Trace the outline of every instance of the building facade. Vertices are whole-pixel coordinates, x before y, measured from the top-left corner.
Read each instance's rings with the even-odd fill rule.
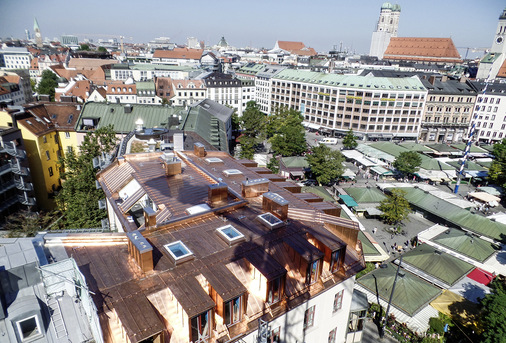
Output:
[[[402,78],[375,77],[339,75],[287,69],[280,72],[272,78],[272,108],[281,107],[293,108],[303,113],[305,125],[315,129],[320,129],[332,135],[342,135],[351,129],[359,137],[365,139],[407,139],[414,140],[418,138],[427,94],[427,91],[417,76]]]
[[[499,72],[499,70],[506,60],[506,10],[505,8],[499,17],[498,25],[495,33],[492,45],[489,53],[481,60],[478,71],[476,77],[478,79],[488,79],[486,78],[494,79]]]

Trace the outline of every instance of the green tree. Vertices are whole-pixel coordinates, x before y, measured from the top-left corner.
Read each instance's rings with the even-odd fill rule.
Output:
[[[58,85],[57,81],[57,77],[55,73],[54,73],[50,70],[45,70],[42,74],[42,76],[37,88],[37,92],[40,94],[49,95],[52,102],[53,100],[54,102],[55,89]]]
[[[409,214],[411,210],[409,203],[405,197],[406,191],[399,189],[392,189],[390,195],[387,195],[387,198],[381,201],[378,209],[384,213],[381,216],[384,221],[389,224],[396,225],[400,224],[403,220],[407,219]]]
[[[164,105],[169,105],[169,100],[166,98],[162,98],[162,100],[161,104]]]
[[[278,118],[271,121],[272,122],[277,122],[275,128],[271,123],[270,125],[273,130],[272,136],[269,140],[272,149],[276,155],[287,156],[295,156],[300,155],[307,150],[307,145],[305,135],[305,130],[302,124],[303,116],[297,111],[293,109],[282,109],[281,113],[277,114]]]
[[[504,139],[499,143],[494,144],[492,153],[495,158],[489,170],[488,175],[488,180],[497,185],[502,187],[506,187],[506,139]]]
[[[404,152],[401,152],[398,157],[394,160],[393,165],[398,171],[404,174],[412,174],[419,170],[420,165],[422,164],[422,160],[420,154],[415,151],[408,151]]]
[[[252,160],[254,156],[254,148],[256,143],[256,139],[252,137],[246,136],[248,135],[243,135],[238,138],[240,145],[241,143],[241,148],[239,154],[240,158],[243,158]]]
[[[52,212],[39,212],[37,213],[23,210],[7,216],[5,224],[2,229],[9,232],[8,237],[33,237],[40,231],[45,231],[57,224],[60,213],[56,211]]]
[[[321,184],[326,184],[342,175],[344,170],[342,163],[344,162],[344,158],[340,151],[332,149],[325,145],[321,144],[312,148],[312,153],[306,156],[306,159],[311,168],[312,173],[314,174],[317,181]]]
[[[502,343],[506,342],[506,283],[504,278],[500,277],[492,282],[491,287],[493,291],[485,296],[481,302],[483,308],[482,313],[483,335],[482,343]]]
[[[116,136],[112,126],[108,126],[100,128],[93,132],[88,132],[79,148],[81,152],[78,154],[73,151],[69,152],[59,161],[64,170],[61,175],[62,181],[62,189],[57,196],[56,200],[59,209],[64,215],[64,220],[66,228],[76,228],[99,227],[101,219],[105,218],[106,211],[98,208],[98,201],[104,198],[104,192],[100,189],[96,189],[95,183],[97,170],[93,166],[93,158],[100,156],[103,153],[108,153],[112,151],[116,145]]]
[[[246,108],[243,112],[242,116],[239,118],[243,134],[251,138],[255,138],[260,139],[263,135],[266,121],[265,116],[260,110],[256,102],[254,101],[249,101],[246,106]]]
[[[97,51],[100,52],[106,53],[107,51],[107,49],[106,48],[101,46],[102,47],[99,47]]]
[[[271,170],[274,174],[278,174],[280,170],[280,164],[278,159],[277,158],[273,156],[268,162],[266,167]]]
[[[81,44],[79,48],[79,50],[88,51],[90,50],[90,48],[88,44]]]
[[[352,129],[351,128],[343,139],[343,147],[346,149],[350,150],[356,148],[358,145],[357,140],[356,142],[357,138],[354,134]]]

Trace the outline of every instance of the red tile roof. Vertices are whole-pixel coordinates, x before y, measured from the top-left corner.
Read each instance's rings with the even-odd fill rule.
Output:
[[[155,50],[154,55],[153,53],[153,58],[179,59],[200,59],[204,50],[200,49],[177,48],[176,48],[172,50]]]
[[[384,55],[384,59],[417,61],[426,62],[441,62],[458,63],[462,62],[461,57],[456,48],[451,38],[429,38],[407,37],[392,37],[388,47]]]
[[[282,41],[277,41],[278,46],[279,48],[290,52],[293,54],[301,56],[312,56],[317,55],[317,53],[313,48],[307,47],[302,42]]]
[[[71,89],[64,93],[55,93],[55,97],[56,101],[60,101],[60,97],[63,95],[68,96],[75,96],[79,98],[84,101],[86,100],[91,92],[91,81],[87,80],[83,80],[81,81],[77,81]]]
[[[500,68],[498,72],[497,77],[501,77],[506,78],[506,60],[505,60]]]

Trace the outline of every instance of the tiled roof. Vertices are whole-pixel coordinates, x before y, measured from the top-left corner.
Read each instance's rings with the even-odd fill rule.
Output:
[[[281,41],[277,41],[278,47],[281,49],[288,51],[293,54],[301,56],[313,56],[317,55],[316,51],[312,48],[306,47],[303,42]]]
[[[497,77],[502,77],[506,78],[506,59],[505,59],[499,70],[498,75],[497,73]]]
[[[112,82],[108,84],[108,87],[106,93],[108,95],[132,95],[137,93],[136,84],[126,84],[122,82]]]
[[[73,87],[68,90],[67,92],[61,93],[55,93],[55,97],[56,101],[60,101],[62,95],[67,96],[75,96],[79,98],[83,101],[87,99],[87,98],[91,92],[91,82],[88,80],[83,80],[79,81],[76,81]]]
[[[407,37],[392,37],[384,55],[384,59],[421,61],[434,62],[448,62],[452,63],[459,62],[463,62],[451,38],[429,38]]]
[[[106,65],[114,64],[117,63],[117,60],[109,59],[103,59],[83,58],[71,58],[68,64],[69,68],[74,68],[77,70],[93,70],[99,67]]]
[[[74,70],[66,69],[61,65],[54,65],[49,67],[60,77],[62,77],[68,80],[75,78],[79,75],[83,75],[87,79],[96,83],[101,83],[105,82],[105,73],[102,67],[98,67],[94,69],[88,70]]]
[[[155,50],[154,55],[153,53],[153,58],[179,59],[199,59],[202,57],[203,49],[175,48],[174,50]]]

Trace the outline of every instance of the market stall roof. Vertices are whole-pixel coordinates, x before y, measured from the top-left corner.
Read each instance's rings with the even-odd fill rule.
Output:
[[[432,150],[424,145],[422,144],[421,144],[410,142],[406,143],[401,143],[398,145],[402,146],[402,147],[412,151],[427,152],[432,152]]]
[[[468,274],[468,278],[469,278],[486,286],[487,286],[494,280],[496,276],[495,276],[491,273],[486,271],[479,268],[475,268],[472,272]]]
[[[498,203],[501,199],[500,198],[485,192],[472,192],[467,195],[478,200],[483,202],[490,203],[494,201]]]
[[[474,303],[479,303],[479,299],[483,297],[491,292],[490,288],[483,284],[472,279],[468,277],[465,277],[450,288],[449,290],[457,294]]]
[[[365,209],[365,212],[370,216],[379,216],[383,214],[383,211],[380,210],[376,208],[372,207],[369,207]]]
[[[458,149],[455,148],[446,144],[428,144],[427,147],[438,153],[447,153],[445,154],[459,153]]]
[[[392,155],[384,152],[371,146],[364,144],[359,144],[355,149],[363,154],[368,157],[383,161],[392,162],[395,160],[395,156]]]
[[[475,145],[471,145],[470,149],[470,153],[481,153],[485,154],[489,152],[488,151],[480,147]],[[463,152],[465,151],[466,145],[466,144],[461,143],[463,144],[452,144],[451,147],[452,147],[459,150]]]
[[[487,169],[475,162],[467,160],[465,163],[464,170],[469,171],[487,171]],[[446,162],[447,164],[452,166],[456,168],[458,170],[460,170],[461,166],[461,161],[454,160],[452,161]]]
[[[490,169],[491,166],[493,161],[491,158],[485,158],[483,159],[476,159],[475,162],[480,165],[488,169]]]
[[[502,187],[496,186],[484,186],[479,188],[479,191],[488,193],[489,194],[496,196],[501,196],[503,190]]]
[[[313,186],[309,187],[305,186],[306,187],[302,187],[302,192],[307,193],[312,193],[322,198],[323,198],[323,200],[331,202],[335,202],[335,200],[332,196],[326,189],[325,187],[321,186]]]
[[[380,165],[385,165],[387,164],[375,158],[371,158],[367,157],[363,154],[360,152],[356,150],[343,150],[342,153],[346,158],[354,160],[363,165],[368,167]]]
[[[382,254],[378,251],[374,245],[365,234],[361,231],[359,231],[358,234],[358,238],[361,242],[364,255],[365,256],[382,256]]]
[[[403,255],[403,265],[407,264],[423,272],[421,274],[426,274],[442,282],[447,285],[452,286],[471,271],[474,267],[474,266],[460,259],[435,248],[427,244],[422,244]]]
[[[401,269],[398,276],[392,300],[392,305],[408,315],[412,316],[434,299],[441,294],[441,290],[437,287],[407,271]],[[364,276],[357,280],[358,283],[374,294],[378,291],[379,296],[384,300],[388,301],[391,293],[397,269],[397,267],[388,263],[386,268],[379,268]]]
[[[339,195],[339,198],[341,198],[345,204],[346,206],[351,207],[357,207],[358,205],[357,203],[351,196],[347,195]]]
[[[430,303],[432,307],[450,317],[455,317],[456,313],[458,313],[458,316],[463,319],[478,318],[480,311],[478,305],[449,290],[443,290],[442,294]]]
[[[356,175],[351,169],[347,168],[346,168],[342,175],[343,179],[344,178],[354,179],[356,176]]]
[[[433,238],[432,241],[470,258],[482,263],[494,254],[498,250],[497,246],[485,240],[479,238],[471,234],[458,229],[449,229]]]
[[[375,167],[371,167],[371,171],[372,171],[377,174],[381,176],[385,176],[394,175],[394,172],[388,169],[384,168],[380,166],[373,166]]]
[[[378,203],[385,199],[385,195],[375,188],[369,187],[349,187],[346,191],[355,201],[357,203]]]

